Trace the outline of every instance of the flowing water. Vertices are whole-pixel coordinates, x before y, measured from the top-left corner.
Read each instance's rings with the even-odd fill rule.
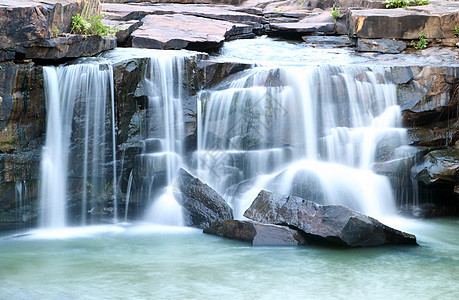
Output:
[[[44,67],[45,87],[47,106],[47,125],[46,142],[43,150],[41,166],[41,184],[40,188],[42,205],[41,226],[47,228],[65,227],[67,223],[67,209],[69,198],[68,190],[73,191],[72,197],[77,197],[74,201],[81,202],[80,221],[84,226],[87,222],[86,217],[89,209],[92,216],[98,214],[108,188],[111,183],[113,191],[111,195],[114,206],[114,219],[117,220],[116,177],[116,168],[113,162],[115,158],[115,141],[114,128],[113,71],[111,66],[104,61],[92,59],[85,59],[78,63],[54,67]]]
[[[386,80],[386,69],[380,67],[319,65],[315,66],[265,66],[253,68],[225,81],[213,89],[204,91],[200,95],[198,151],[195,157],[199,175],[227,199],[234,209],[236,218],[240,218],[261,189],[298,196],[325,204],[341,204],[376,217],[381,217],[395,212],[395,202],[389,181],[385,177],[372,172],[372,163],[389,161],[399,147],[406,145],[406,132],[400,125],[401,113],[397,103],[395,85]]]
[[[14,238],[0,237],[0,299],[222,299],[432,299],[457,299],[459,295],[456,284],[459,279],[459,242],[456,237],[459,220],[422,221],[398,227],[416,233],[421,247],[391,247],[355,249],[330,248],[315,246],[293,247],[253,247],[244,243],[207,235],[193,229],[168,227],[124,227],[120,226],[79,228],[62,231],[37,232],[32,235]]]
[[[366,59],[352,57],[347,50],[305,48],[301,45],[262,39],[228,42],[216,60],[243,60],[257,65],[201,92],[193,99],[184,88],[187,77],[187,64],[197,59],[198,54],[185,51],[159,51],[118,49],[105,54],[105,59],[91,60],[54,68],[46,66],[47,126],[46,145],[43,150],[41,191],[43,202],[42,229],[0,235],[0,299],[201,299],[205,298],[318,299],[457,299],[459,294],[454,284],[459,280],[459,243],[455,237],[459,223],[457,219],[408,221],[394,216],[398,195],[388,178],[376,173],[378,167],[415,154],[406,145],[405,129],[400,128],[395,86],[387,78],[387,69],[366,64]],[[343,204],[380,218],[385,223],[417,235],[421,247],[390,247],[359,249],[348,249],[319,246],[287,247],[252,247],[245,243],[202,234],[200,230],[185,227],[159,226],[150,223],[181,225],[181,209],[172,196],[177,169],[184,164],[224,196],[239,219],[261,188],[298,195],[323,203]],[[149,59],[143,85],[148,101],[137,166],[125,174],[117,174],[114,161],[115,141],[112,64],[132,57]],[[129,207],[141,198],[150,204],[144,219],[148,224],[127,224],[69,227],[69,218],[79,214],[80,224],[87,224],[86,215],[96,216],[99,201],[114,201],[113,222],[117,222],[117,178],[126,176],[127,186],[124,221],[128,220]],[[197,102],[198,147],[190,161],[184,154],[184,135],[183,104],[191,98]],[[16,200],[23,207],[27,191],[19,182],[16,186]],[[71,209],[75,200],[83,203],[78,213]],[[76,161],[78,167],[70,167],[68,161]],[[100,174],[111,174],[108,179]]]

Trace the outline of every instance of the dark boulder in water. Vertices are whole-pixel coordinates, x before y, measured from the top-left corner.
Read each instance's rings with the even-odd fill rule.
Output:
[[[302,231],[308,236],[313,239],[323,240],[350,247],[358,247],[375,246],[397,244],[407,244],[416,245],[416,236],[402,232],[385,225],[374,219],[340,205],[320,205],[310,201],[298,197],[274,194],[267,191],[261,191],[244,215],[246,217],[261,223],[284,225],[296,228]]]
[[[205,228],[203,232],[220,236],[227,238],[240,240],[249,242],[255,246],[294,246],[306,244],[307,241],[300,231],[283,226],[268,224],[263,224],[251,221],[231,220],[227,220],[223,222],[214,223],[209,227]]]
[[[222,222],[226,220],[233,219],[233,212],[231,208],[219,194],[209,186],[190,174],[185,169],[181,168],[177,179],[176,184],[180,192],[174,194],[177,201],[183,208],[184,217],[185,221],[185,225],[203,229],[203,228],[208,227],[214,222]]]

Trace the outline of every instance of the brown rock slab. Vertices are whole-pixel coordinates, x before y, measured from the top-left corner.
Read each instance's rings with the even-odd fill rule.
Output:
[[[301,233],[297,230],[284,226],[268,224],[263,224],[251,221],[227,220],[223,222],[213,223],[210,227],[204,228],[203,233],[212,234],[227,238],[240,240],[249,242],[254,246],[294,246],[306,244],[307,242]]]
[[[242,36],[253,37],[252,26],[248,25],[208,19],[206,18],[175,14],[177,15],[149,15],[142,19],[143,25],[132,33],[132,47],[158,49],[180,49],[203,50],[214,49],[218,48],[222,45],[223,41]]]
[[[70,36],[60,37],[42,40],[31,45],[23,48],[24,50],[22,54],[24,58],[34,59],[55,60],[66,58],[74,58],[94,56],[99,53],[116,47],[116,39],[114,38],[103,37],[94,35],[93,36],[71,35]]]
[[[432,5],[394,9],[368,9],[360,10],[351,8],[349,18],[349,28],[350,36],[368,39],[387,39],[391,38],[409,40],[417,39],[421,30],[428,39],[442,39],[452,37],[453,33],[454,25],[459,23],[459,7],[456,3],[442,2],[442,5]]]

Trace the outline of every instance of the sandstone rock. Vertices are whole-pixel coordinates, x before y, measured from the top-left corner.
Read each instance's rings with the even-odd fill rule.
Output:
[[[210,227],[204,228],[203,233],[212,234],[227,238],[240,240],[249,242],[255,246],[293,246],[306,244],[307,242],[300,232],[296,230],[288,228],[289,227],[267,224],[263,224],[251,221],[227,220],[223,222],[213,223]]]
[[[222,221],[233,219],[233,214],[232,210],[221,196],[205,183],[201,182],[198,178],[194,177],[181,167],[177,180],[175,184],[180,192],[175,194],[177,202],[183,207],[184,216],[186,225],[199,228],[209,227],[214,222],[224,222]]]
[[[67,59],[92,56],[104,51],[116,48],[116,40],[113,38],[103,37],[95,35],[90,36],[74,35],[69,36],[53,38],[40,41],[26,47],[24,47],[24,52],[20,55],[25,58],[51,60],[56,60],[65,58]],[[23,51],[18,50],[19,53]]]
[[[261,191],[250,207],[245,211],[244,216],[253,220],[264,223],[282,225],[292,226],[302,231],[313,238],[322,239],[334,243],[351,247],[374,246],[393,244],[416,244],[416,239],[414,235],[408,234],[389,227],[372,218],[351,210],[343,206],[337,205],[322,206],[298,197],[278,195],[265,191]]]
[[[394,54],[400,53],[406,49],[406,44],[403,42],[393,40],[381,39],[375,40],[363,39],[359,39],[357,43],[357,51],[364,52],[374,52]]]
[[[132,46],[140,48],[165,49],[178,49],[207,50],[219,48],[225,40],[229,40],[238,36],[242,36],[253,37],[251,25],[237,24],[224,21],[217,21],[199,17],[180,15],[150,15],[142,19],[143,25],[132,33]]]
[[[366,9],[362,10],[354,9],[350,9],[349,24],[349,32],[350,36],[367,39],[384,39],[391,38],[409,40],[418,39],[419,33],[422,31],[428,39],[442,39],[452,37],[453,24],[457,24],[459,20],[459,6],[454,3],[445,2],[440,5],[433,5],[414,7],[410,7],[403,9]]]

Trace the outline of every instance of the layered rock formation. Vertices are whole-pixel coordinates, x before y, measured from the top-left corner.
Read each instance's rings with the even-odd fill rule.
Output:
[[[98,37],[86,37],[70,35],[71,23],[71,18],[82,11],[88,0],[62,0],[42,1],[38,0],[22,1],[1,0],[0,3],[0,61],[19,59],[33,59],[54,60],[74,58],[85,56],[92,56],[105,50],[116,48],[116,42],[114,39]],[[100,11],[100,4],[95,9]]]
[[[430,46],[434,42],[441,45],[455,46],[459,39],[453,35],[454,26],[458,24],[459,7],[456,2],[436,2],[431,5],[398,9],[383,9],[382,1],[338,1],[343,15],[333,24],[329,9],[336,1],[306,1],[301,8],[296,1],[249,1],[239,4],[229,1],[232,5],[137,3],[130,1],[110,1],[123,3],[103,5],[103,11],[108,15],[107,24],[120,27],[116,38],[120,44],[153,48],[176,49],[180,48],[214,50],[221,46],[223,42],[237,38],[248,38],[262,33],[298,38],[303,36],[307,43],[340,46],[358,45],[358,50],[386,53],[403,51],[403,45],[417,39],[420,31],[425,33],[430,43],[429,48],[415,53],[397,56],[366,52],[362,57],[377,58],[377,65],[392,66],[388,72],[398,86],[399,102],[403,111],[403,119],[412,144],[420,150],[409,158],[400,156],[404,161],[402,165],[407,171],[420,159],[414,176],[420,181],[421,198],[432,199],[434,206],[425,215],[457,214],[457,187],[456,144],[459,138],[457,116],[459,73],[456,52]],[[0,124],[2,128],[0,136],[1,191],[0,202],[0,222],[31,222],[36,216],[37,183],[41,151],[44,139],[46,114],[41,63],[91,55],[115,46],[114,40],[93,36],[88,37],[64,34],[70,31],[71,17],[81,11],[85,0],[10,1],[0,0]],[[115,64],[115,99],[117,106],[119,157],[127,157],[122,168],[121,191],[125,193],[129,175],[136,156],[140,154],[143,145],[139,145],[142,121],[146,115],[147,96],[142,90],[142,78],[145,73],[146,59],[130,59]],[[193,86],[194,93],[202,87],[208,87],[236,72],[249,68],[249,64],[227,63],[201,60],[191,73],[194,77],[188,80]],[[196,148],[195,120],[196,110],[190,101],[186,113],[187,126],[186,133],[188,155]],[[390,163],[374,166],[377,172],[390,176],[396,173]],[[26,195],[29,202],[21,212],[17,211],[15,202]],[[351,37],[313,36],[317,34],[332,35],[345,32]],[[403,184],[408,184],[410,178],[403,178]],[[356,5],[367,9],[352,9]],[[139,203],[139,215],[144,207]],[[389,23],[395,26],[380,25]]]

